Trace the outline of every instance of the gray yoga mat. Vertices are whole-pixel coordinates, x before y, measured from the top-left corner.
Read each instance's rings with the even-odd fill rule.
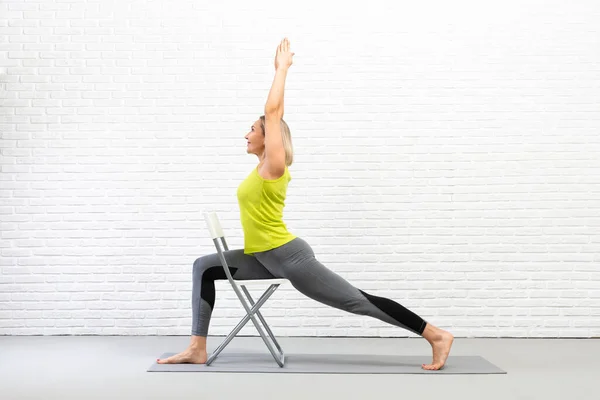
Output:
[[[147,372],[221,372],[262,373],[315,373],[338,374],[483,374],[506,374],[506,372],[479,356],[454,356],[450,355],[443,369],[435,371],[421,369],[421,364],[431,362],[431,356],[372,355],[359,354],[286,354],[284,367],[279,367],[270,353],[252,353],[246,352],[228,353],[222,352],[208,367],[204,364],[159,364],[155,362],[148,368]],[[159,358],[163,359],[177,353],[164,353]]]

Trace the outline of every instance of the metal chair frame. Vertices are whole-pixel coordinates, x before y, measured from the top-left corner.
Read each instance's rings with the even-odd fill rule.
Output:
[[[243,306],[246,311],[246,316],[243,317],[237,325],[211,355],[206,362],[206,366],[209,366],[245,325],[250,319],[253,322],[261,337],[275,360],[280,367],[283,367],[285,362],[285,355],[267,323],[259,310],[277,289],[279,286],[288,281],[284,279],[239,280],[233,279],[223,252],[229,250],[223,231],[216,212],[212,211],[204,212],[204,217],[216,248],[227,278]],[[269,283],[270,285],[255,303],[247,288],[246,285],[264,285]],[[267,333],[275,346],[277,351],[272,346],[259,323],[258,318],[262,323]],[[242,294],[242,290],[247,297],[247,301]],[[219,238],[222,242],[222,246],[219,240]]]

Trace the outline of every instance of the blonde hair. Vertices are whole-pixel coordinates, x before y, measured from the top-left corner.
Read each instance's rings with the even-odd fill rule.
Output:
[[[281,131],[282,141],[285,152],[285,163],[288,167],[292,165],[293,161],[293,148],[291,135],[289,127],[285,121],[281,118],[281,125],[280,123]],[[260,118],[261,122],[260,124],[264,137],[265,135],[265,117],[263,114]]]

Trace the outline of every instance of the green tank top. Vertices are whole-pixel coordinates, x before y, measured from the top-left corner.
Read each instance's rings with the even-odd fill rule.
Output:
[[[237,194],[244,237],[244,254],[251,255],[255,252],[265,251],[284,245],[297,237],[288,231],[283,220],[283,211],[288,183],[292,179],[286,165],[284,174],[277,179],[270,180],[262,178],[258,172],[257,166],[238,187]]]

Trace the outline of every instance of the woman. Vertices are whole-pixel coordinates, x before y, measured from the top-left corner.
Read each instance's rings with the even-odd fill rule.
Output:
[[[265,114],[256,121],[247,135],[247,151],[258,156],[259,164],[240,185],[237,192],[244,235],[244,249],[226,251],[225,255],[233,278],[237,280],[279,278],[287,278],[298,291],[319,302],[355,314],[371,316],[421,335],[432,345],[433,359],[432,364],[422,364],[422,369],[437,370],[443,367],[453,342],[453,335],[428,323],[416,314],[390,299],[374,296],[356,288],[344,279],[321,264],[308,243],[288,232],[282,218],[287,185],[291,178],[287,167],[292,164],[293,156],[290,131],[283,119],[284,82],[294,54],[290,50],[289,41],[285,38],[277,48],[275,59],[275,76],[265,107]],[[191,344],[185,351],[163,360],[157,359],[158,363],[205,363],[207,359],[206,340],[211,315],[215,300],[215,279],[227,279],[217,252],[199,258],[194,262],[192,299],[193,317]]]

